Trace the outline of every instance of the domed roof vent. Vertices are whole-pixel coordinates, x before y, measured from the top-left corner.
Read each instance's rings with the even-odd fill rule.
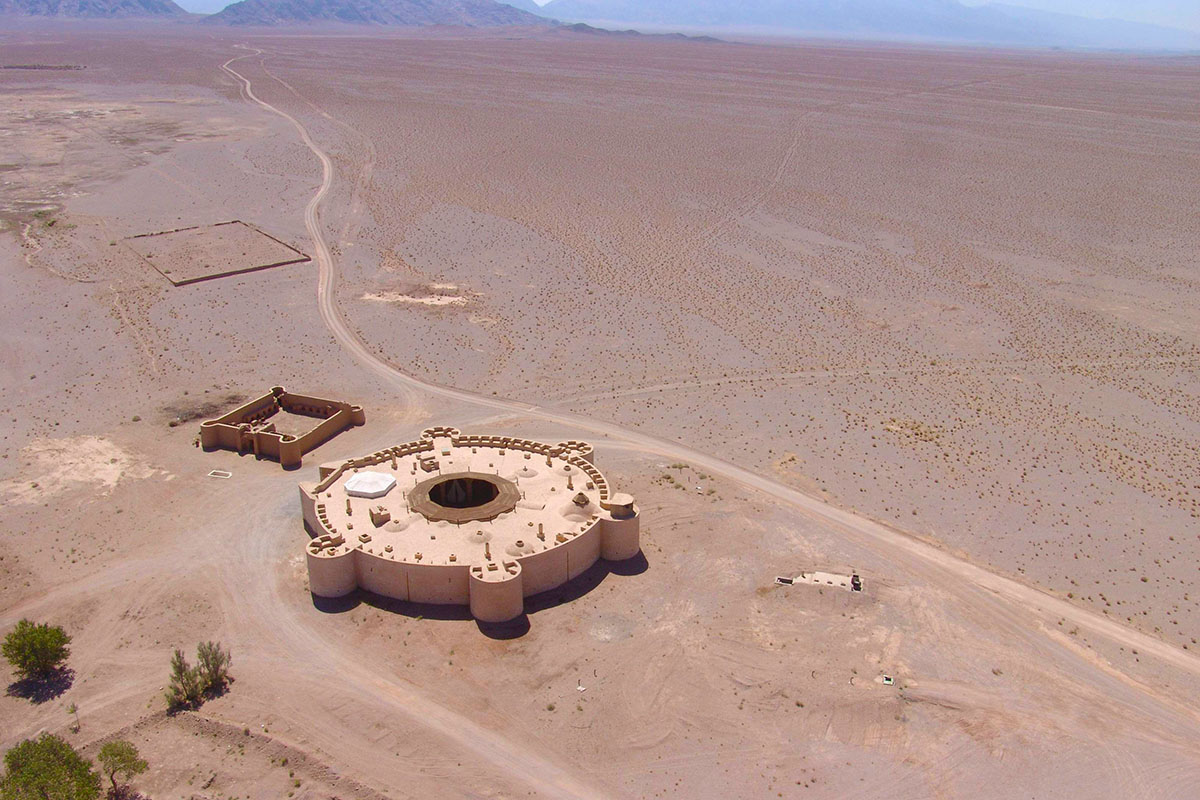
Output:
[[[534,549],[531,543],[520,539],[505,547],[505,552],[511,556],[523,556],[533,553]]]

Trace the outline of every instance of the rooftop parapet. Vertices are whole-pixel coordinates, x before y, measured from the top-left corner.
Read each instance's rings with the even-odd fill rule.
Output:
[[[258,458],[267,458],[279,461],[284,468],[299,468],[303,455],[349,427],[366,424],[363,407],[343,402],[287,392],[283,387],[275,386],[267,393],[251,400],[220,417],[202,422],[200,428],[200,442],[205,450],[228,449],[243,454],[252,453]],[[280,413],[321,420],[301,434],[282,433],[277,430],[275,420]]]
[[[368,455],[320,466],[320,483],[299,486],[305,521],[314,537],[307,547],[311,589],[319,596],[338,596],[357,587],[388,597],[422,603],[468,603],[480,620],[501,621],[521,612],[523,597],[554,588],[584,572],[600,557],[622,561],[640,552],[638,512],[631,496],[612,492],[607,480],[592,462],[592,445],[574,440],[552,444],[518,437],[461,433],[458,429],[444,426],[424,429],[420,439],[389,447]]]

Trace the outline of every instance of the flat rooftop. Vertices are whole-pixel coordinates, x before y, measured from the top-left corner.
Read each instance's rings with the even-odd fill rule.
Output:
[[[487,563],[487,551],[496,560],[543,551],[561,543],[557,534],[582,531],[592,526],[601,514],[601,488],[583,468],[569,462],[573,450],[556,457],[511,447],[452,444],[449,438],[436,438],[433,451],[418,452],[357,469],[349,469],[318,494],[317,503],[322,504],[329,527],[344,536],[346,545],[399,561],[438,565],[466,565]],[[393,478],[396,483],[383,497],[352,497],[345,484],[362,473],[379,473]],[[376,525],[371,510],[383,508],[388,520]],[[492,478],[492,487],[482,485]]]

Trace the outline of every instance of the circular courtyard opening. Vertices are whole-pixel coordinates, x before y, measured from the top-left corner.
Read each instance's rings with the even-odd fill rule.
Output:
[[[472,521],[486,521],[513,510],[521,498],[521,492],[514,482],[495,474],[465,471],[447,474],[432,478],[418,484],[408,494],[410,509],[432,521],[447,521],[460,524]]]
[[[500,487],[490,480],[474,477],[450,477],[429,488],[429,499],[444,507],[458,509],[475,508],[489,503],[499,495]]]

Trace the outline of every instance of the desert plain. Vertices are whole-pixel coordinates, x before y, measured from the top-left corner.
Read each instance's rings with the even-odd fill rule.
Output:
[[[153,798],[664,797],[953,798],[1179,798],[1200,795],[1200,225],[1200,122],[1195,113],[1197,57],[800,42],[705,42],[547,31],[312,34],[57,25],[0,31],[0,297],[0,628],[26,617],[62,624],[73,637],[70,685],[49,697],[0,696],[0,748],[50,729],[90,754],[114,734],[135,741],[152,767],[137,785]],[[602,470],[641,505],[643,557],[632,565],[599,565],[573,583],[531,600],[521,623],[489,630],[457,607],[413,606],[363,594],[327,603],[308,592],[297,485],[322,463],[372,452],[439,425],[548,440],[587,439]],[[199,422],[275,385],[364,405],[368,420],[307,455],[302,470],[195,446]],[[176,286],[128,244],[134,236],[233,220],[255,227],[312,260]],[[217,639],[233,652],[233,689],[196,710],[168,716],[162,698],[171,649]],[[864,592],[774,580],[816,570],[863,576]]]

